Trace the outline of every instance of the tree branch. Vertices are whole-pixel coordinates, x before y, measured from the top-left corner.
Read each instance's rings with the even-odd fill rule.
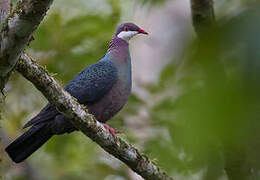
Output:
[[[3,22],[9,13],[11,9],[11,4],[10,0],[0,0],[0,24]]]
[[[128,166],[134,171],[146,179],[153,180],[169,180],[171,179],[167,174],[163,172],[152,162],[145,156],[140,154],[136,148],[121,139],[117,137],[113,137],[110,133],[106,131],[102,124],[97,121],[94,116],[88,113],[86,108],[78,103],[75,99],[58,84],[53,77],[49,75],[47,71],[43,68],[39,66],[27,55],[22,55],[17,65],[16,70],[20,73],[27,79],[32,82],[37,89],[43,93],[43,94],[49,101],[53,106],[56,106],[57,110],[70,119],[73,125],[98,144],[106,151],[114,156],[123,162]]]
[[[41,22],[53,0],[22,0],[17,3],[17,7],[14,10],[6,19],[1,25],[0,50],[0,90],[4,90],[3,89],[16,63],[30,39],[33,33]],[[0,5],[8,5],[8,0],[1,0]],[[4,16],[3,17],[7,15],[10,9],[8,10],[5,10],[1,12]],[[8,7],[10,8],[10,2]],[[1,16],[1,20],[3,19]]]
[[[213,0],[190,0],[191,4],[191,8],[193,27],[194,25],[195,30],[199,37],[201,37],[202,33],[203,33],[204,29],[210,26],[214,23],[215,19],[214,13]]]
[[[11,9],[11,0],[0,0],[0,26],[6,18],[9,13]],[[3,88],[0,88],[0,120],[1,118],[1,111],[2,107],[1,107],[3,103],[4,99],[4,94],[2,92]],[[0,86],[2,86],[1,83],[2,85],[1,81],[2,81],[0,77]]]

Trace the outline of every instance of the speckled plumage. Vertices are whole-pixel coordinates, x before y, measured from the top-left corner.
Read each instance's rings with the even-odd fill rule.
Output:
[[[87,67],[70,81],[64,88],[82,104],[86,105],[90,113],[94,115],[98,121],[105,123],[119,111],[120,111],[127,101],[131,91],[131,60],[129,50],[129,46],[127,41],[116,36],[119,32],[124,30],[126,25],[131,29],[138,30],[137,26],[131,23],[127,23],[119,26],[113,38],[110,43],[107,53],[100,61]],[[12,143],[5,149],[14,162],[21,162],[29,156],[54,135],[69,133],[75,131],[76,129],[70,122],[70,120],[58,112],[54,107],[49,104],[47,104],[38,115],[25,124],[24,128],[31,126],[31,128]]]

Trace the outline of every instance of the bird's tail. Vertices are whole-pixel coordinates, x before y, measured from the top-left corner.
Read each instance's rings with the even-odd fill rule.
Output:
[[[48,123],[43,123],[45,124],[39,124],[32,127],[26,132],[19,137],[6,148],[5,150],[13,161],[16,163],[20,163],[21,162],[27,158],[38,149],[49,139],[53,136],[53,134],[51,130],[52,129],[48,127]]]

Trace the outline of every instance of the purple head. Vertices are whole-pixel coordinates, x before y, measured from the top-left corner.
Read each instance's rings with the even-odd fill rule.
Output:
[[[138,34],[144,34],[148,35],[148,33],[142,29],[140,28],[136,25],[132,23],[122,23],[124,24],[120,24],[117,29],[115,35],[116,36],[119,38],[123,39],[127,41],[128,41],[133,37]]]

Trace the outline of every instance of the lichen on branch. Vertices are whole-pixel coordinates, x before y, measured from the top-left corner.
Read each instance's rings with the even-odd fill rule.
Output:
[[[0,90],[4,90],[3,89],[16,63],[20,56],[23,52],[31,37],[33,33],[37,28],[40,23],[44,17],[51,4],[53,0],[23,0],[18,2],[16,7],[1,24],[0,49]],[[7,15],[10,9],[2,11],[1,16],[1,21]],[[9,3],[9,9],[10,7],[10,1],[6,0],[3,0],[2,4],[5,5]]]

